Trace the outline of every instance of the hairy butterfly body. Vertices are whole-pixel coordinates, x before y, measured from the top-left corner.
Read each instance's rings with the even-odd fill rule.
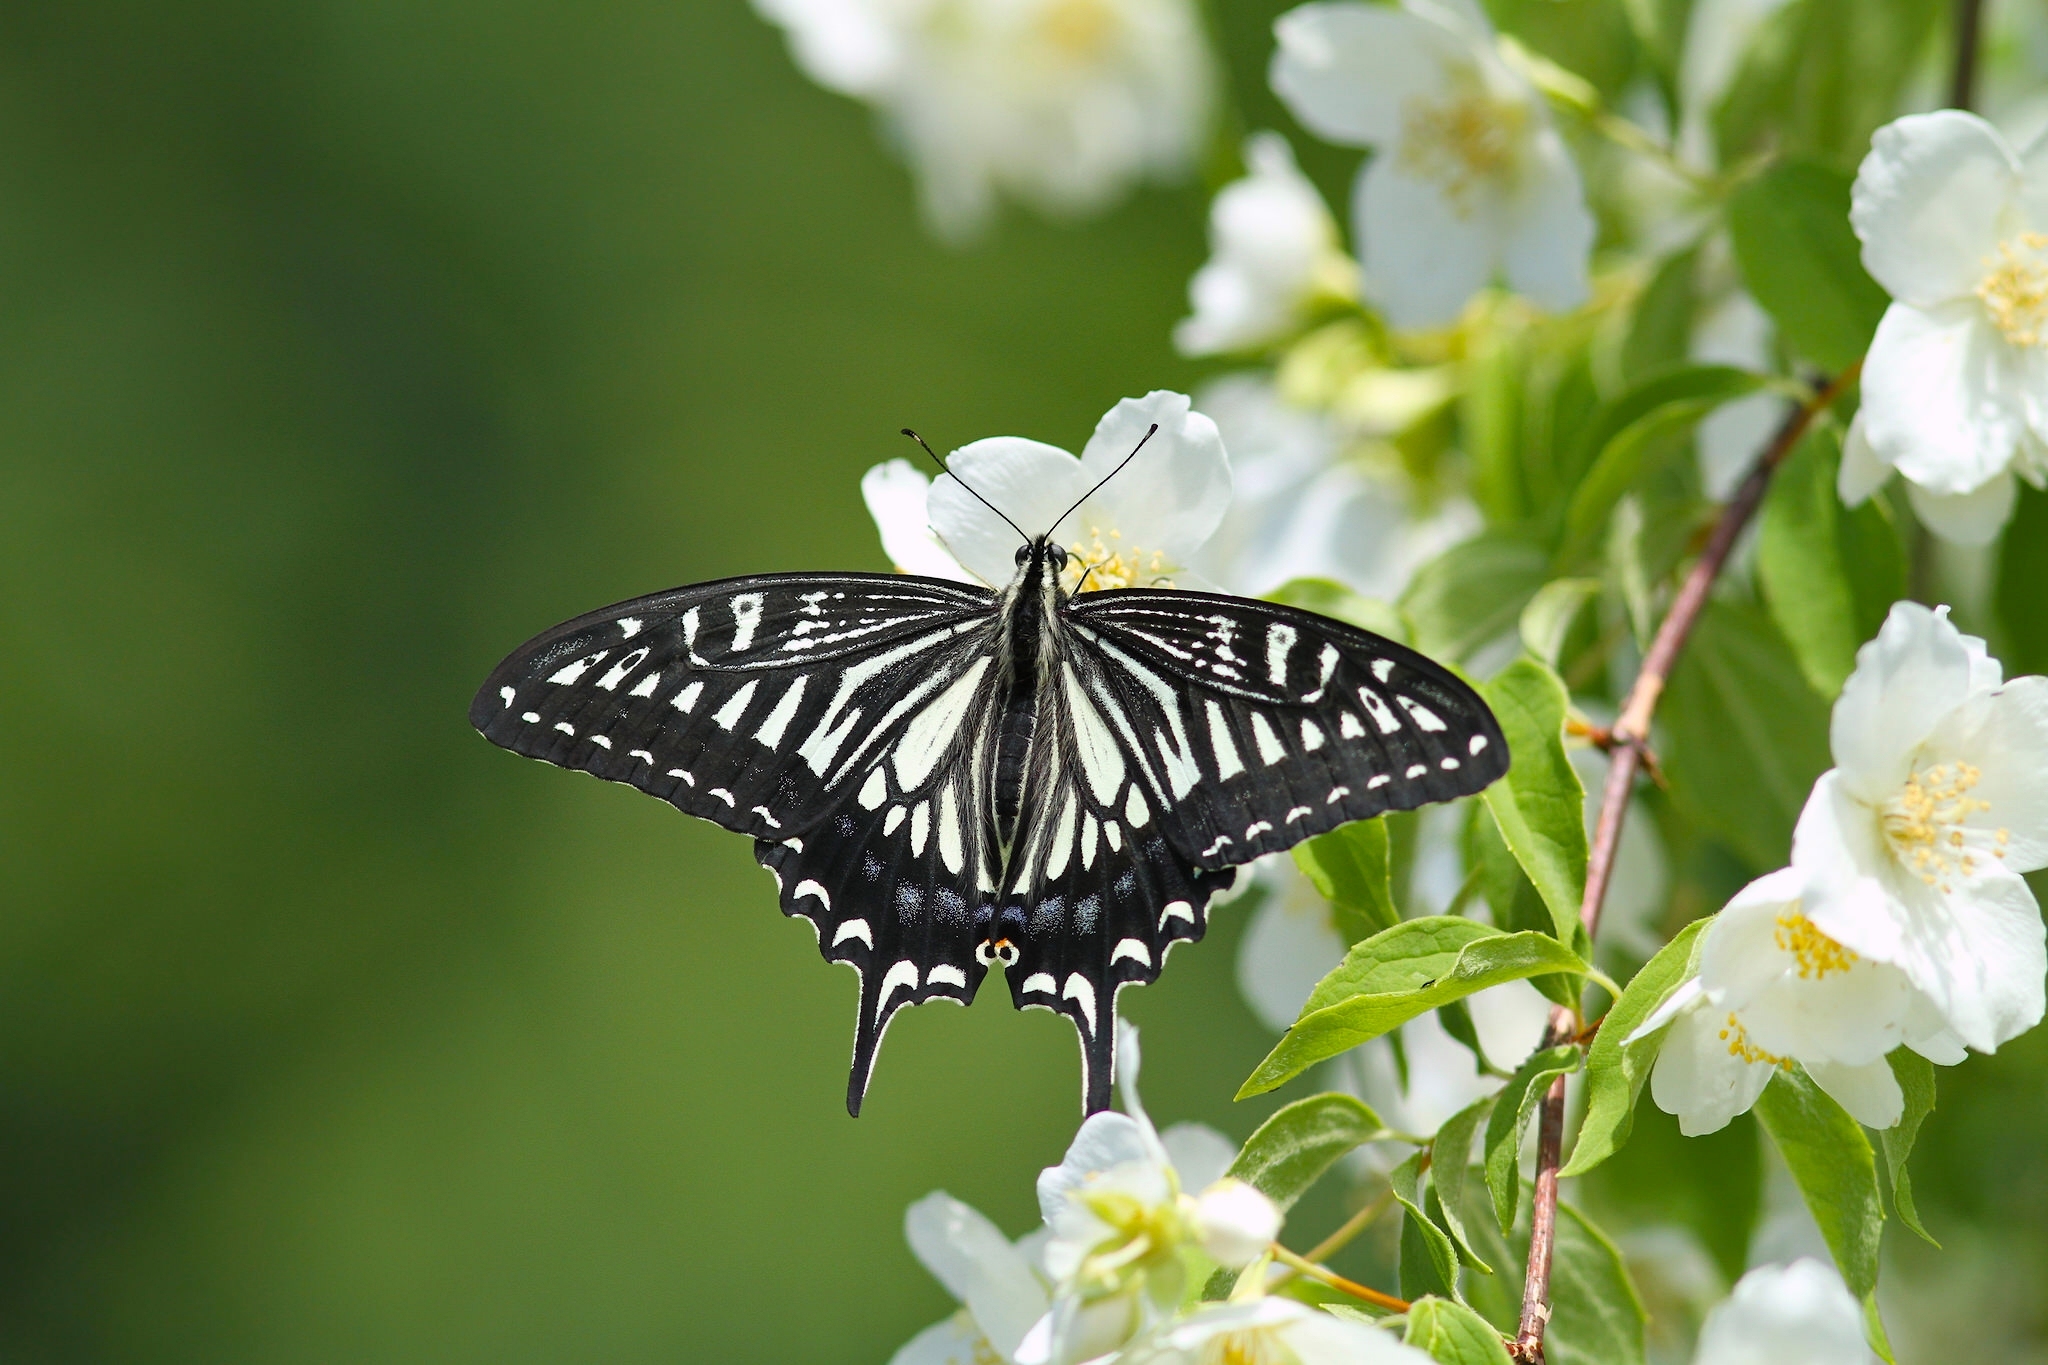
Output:
[[[783,911],[813,924],[825,959],[854,966],[862,980],[848,1106],[857,1115],[884,1029],[897,1009],[939,998],[967,1003],[992,965],[1003,969],[1015,1006],[1061,1012],[1080,1032],[1086,1111],[1106,1108],[1112,1088],[1117,992],[1156,979],[1171,944],[1203,936],[1208,903],[1242,864],[1348,821],[1475,793],[1505,772],[1510,758],[1494,716],[1464,682],[1410,649],[1322,616],[1249,599],[1133,588],[1072,595],[1061,584],[1066,552],[1042,535],[1019,548],[1015,578],[1001,592],[903,575],[825,574],[759,576],[695,585],[605,608],[548,631],[506,658],[475,697],[470,720],[492,742],[531,757],[625,783],[756,841],[756,857],[777,879]]]

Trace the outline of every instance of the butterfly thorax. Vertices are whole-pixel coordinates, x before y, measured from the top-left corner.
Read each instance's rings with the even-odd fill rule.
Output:
[[[1064,554],[1041,538],[1021,550],[1018,571],[1000,596],[997,659],[1002,688],[991,801],[1000,846],[1007,851],[1018,827],[1030,751],[1037,724],[1041,691],[1054,665],[1059,611],[1067,597],[1059,581]]]

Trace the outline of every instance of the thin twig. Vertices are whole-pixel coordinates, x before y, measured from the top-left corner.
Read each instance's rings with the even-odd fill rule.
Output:
[[[1612,874],[1633,782],[1642,763],[1654,710],[1683,649],[1739,537],[1758,510],[1775,470],[1796,446],[1813,420],[1854,383],[1863,364],[1859,359],[1787,416],[1715,523],[1706,545],[1678,592],[1652,642],[1611,733],[1611,759],[1589,857],[1581,917],[1589,939],[1596,931]],[[1545,1094],[1540,1115],[1530,1241],[1521,1318],[1511,1354],[1523,1362],[1541,1362],[1556,1230],[1557,1188],[1564,1124],[1565,1082],[1560,1076]],[[1571,1041],[1581,1030],[1577,1012],[1559,1006],[1552,1011],[1543,1047]]]
[[[1270,1247],[1275,1259],[1303,1274],[1333,1288],[1393,1313],[1406,1313],[1412,1307],[1407,1301],[1346,1279],[1275,1243]]]
[[[1955,0],[1954,7],[1955,46],[1949,104],[1953,109],[1966,110],[1973,108],[1982,22],[1983,0]]]

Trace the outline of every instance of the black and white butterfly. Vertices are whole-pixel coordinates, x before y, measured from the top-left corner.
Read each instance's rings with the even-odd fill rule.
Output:
[[[752,576],[694,585],[604,608],[546,631],[502,661],[473,701],[470,720],[491,741],[518,753],[622,782],[756,841],[756,857],[777,879],[783,913],[810,921],[825,959],[854,966],[862,981],[847,1108],[857,1115],[883,1033],[897,1009],[935,999],[969,1002],[992,964],[1003,967],[1015,1006],[1061,1012],[1080,1032],[1085,1110],[1105,1109],[1112,1091],[1117,993],[1157,978],[1170,945],[1203,936],[1209,899],[1232,884],[1235,867],[1350,821],[1475,793],[1506,772],[1510,756],[1494,716],[1467,684],[1411,649],[1320,615],[1236,596],[1136,588],[1070,595],[1061,582],[1068,555],[1046,533],[1018,546],[1014,578],[1000,592],[931,578],[848,573]]]

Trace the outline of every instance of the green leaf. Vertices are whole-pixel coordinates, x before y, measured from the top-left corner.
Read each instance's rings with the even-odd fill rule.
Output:
[[[1238,1099],[1270,1091],[1313,1065],[1388,1032],[1418,1015],[1488,987],[1552,972],[1587,973],[1584,961],[1549,935],[1533,932],[1507,933],[1455,916],[1410,920],[1352,947],[1344,962],[1316,986],[1298,1019],[1239,1090]]]
[[[1548,562],[1543,550],[1529,539],[1490,531],[1460,543],[1420,568],[1401,598],[1401,609],[1414,626],[1414,646],[1436,658],[1456,661],[1513,629],[1523,608],[1547,579]]]
[[[1508,848],[1492,815],[1481,802],[1474,803],[1465,833],[1465,848],[1480,892],[1492,912],[1492,923],[1511,932],[1536,931],[1554,935],[1555,926],[1548,907]],[[1576,978],[1563,975],[1548,975],[1532,978],[1530,983],[1552,1002],[1577,1009],[1582,988]]]
[[[1521,1182],[1519,1163],[1522,1140],[1529,1120],[1554,1080],[1578,1070],[1580,1050],[1569,1043],[1535,1051],[1523,1062],[1497,1096],[1486,1128],[1484,1166],[1486,1180],[1498,1224],[1504,1232],[1513,1226],[1520,1193]]]
[[[1780,162],[1744,183],[1729,200],[1727,212],[1731,238],[1746,287],[1773,320],[1790,349],[1833,373],[1844,369],[1864,353],[1890,299],[1863,268],[1858,241],[1849,222],[1851,176],[1815,163]]]
[[[1579,907],[1583,896],[1588,853],[1584,823],[1585,791],[1564,750],[1563,734],[1568,698],[1563,684],[1547,665],[1525,655],[1504,669],[1480,689],[1500,722],[1512,757],[1507,777],[1487,789],[1482,796],[1505,842],[1548,907],[1557,938],[1566,943],[1580,945]]]
[[[1570,1205],[1559,1203],[1551,1283],[1551,1315],[1545,1337],[1545,1358],[1549,1365],[1643,1365],[1646,1359],[1644,1334],[1646,1314],[1618,1248],[1588,1219]]]
[[[1256,1187],[1284,1212],[1343,1156],[1387,1131],[1374,1110],[1349,1095],[1327,1092],[1290,1103],[1274,1113],[1248,1139],[1232,1163],[1227,1174]]]
[[[1572,627],[1586,604],[1598,596],[1602,586],[1598,578],[1563,578],[1546,583],[1524,608],[1519,621],[1520,636],[1527,652],[1550,668],[1556,669]]]
[[[2007,676],[2048,673],[2048,594],[2040,589],[2048,580],[2048,494],[2021,483],[2013,518],[2000,545],[1997,596],[1998,616],[2005,626],[2009,644],[1999,652],[2007,665]]]
[[[1720,838],[1755,870],[1773,869],[1787,862],[1792,826],[1816,778],[1830,766],[1828,704],[1812,690],[1779,632],[1756,607],[1719,597],[1706,608],[1668,685],[1660,711],[1664,734],[1662,754],[1674,803],[1692,821]]]
[[[1673,254],[1662,261],[1634,305],[1620,363],[1624,377],[1632,384],[1660,371],[1685,363],[1689,356],[1698,291],[1695,283],[1699,254],[1697,247]]]
[[[1727,366],[1688,365],[1646,379],[1603,408],[1587,433],[1585,450],[1592,456],[1590,467],[1571,497],[1557,563],[1563,567],[1581,562],[1599,548],[1609,515],[1619,500],[1647,476],[1656,464],[1689,448],[1679,437],[1717,406],[1761,389],[1768,381],[1764,376]]]
[[[1449,1237],[1425,1211],[1425,1195],[1423,1190],[1424,1150],[1418,1149],[1389,1173],[1390,1189],[1404,1213],[1400,1252],[1400,1278],[1403,1298],[1412,1300],[1430,1293],[1456,1298],[1457,1258]]]
[[[1636,973],[1602,1020],[1587,1056],[1586,1111],[1571,1157],[1560,1173],[1561,1177],[1585,1174],[1619,1150],[1629,1136],[1637,1101],[1669,1026],[1634,1042],[1626,1041],[1695,970],[1693,959],[1701,936],[1710,919],[1699,919],[1690,924]]]
[[[1524,522],[1531,510],[1522,458],[1524,379],[1528,366],[1526,327],[1513,318],[1497,318],[1494,325],[1478,328],[1465,365],[1466,380],[1459,411],[1461,433],[1472,468],[1473,493],[1490,527],[1503,528]]]
[[[1492,1275],[1494,1271],[1477,1252],[1466,1230],[1464,1219],[1466,1188],[1471,1171],[1470,1156],[1475,1132],[1494,1106],[1495,1097],[1489,1094],[1441,1123],[1431,1146],[1431,1179],[1439,1194],[1446,1227],[1455,1242],[1462,1262],[1482,1273]]]
[[[1922,1123],[1935,1107],[1935,1076],[1931,1062],[1903,1046],[1890,1053],[1887,1059],[1904,1095],[1904,1110],[1898,1125],[1880,1132],[1879,1137],[1893,1194],[1893,1206],[1902,1224],[1931,1245],[1940,1246],[1923,1227],[1915,1208],[1907,1162]]]
[[[1787,1164],[1850,1290],[1860,1299],[1873,1294],[1879,1270],[1879,1245],[1884,1217],[1874,1155],[1861,1125],[1799,1069],[1782,1069],[1774,1076],[1755,1106],[1755,1113]]]
[[[1759,580],[1772,615],[1816,694],[1833,699],[1854,667],[1856,648],[1875,632],[1891,602],[1906,595],[1904,550],[1881,501],[1874,498],[1855,510],[1842,507],[1835,489],[1840,441],[1832,429],[1824,429],[1800,443],[1775,476],[1763,512],[1758,555]]]
[[[1691,1231],[1732,1285],[1748,1266],[1750,1245],[1763,1204],[1764,1158],[1761,1128],[1752,1114],[1739,1115],[1719,1131],[1694,1137],[1684,1136],[1676,1118],[1662,1111],[1647,1093],[1639,1098],[1627,1145],[1579,1182],[1577,1198],[1585,1209],[1625,1227],[1672,1225]]]
[[[1328,578],[1304,577],[1290,580],[1266,595],[1266,600],[1311,611],[1337,619],[1404,644],[1409,643],[1410,628],[1397,607],[1389,603],[1361,595],[1344,585]]]
[[[1351,822],[1296,845],[1291,853],[1297,865],[1335,910],[1338,928],[1348,942],[1354,943],[1402,922],[1393,900],[1390,883],[1391,863],[1388,830],[1383,818]]]
[[[1403,1342],[1420,1350],[1442,1365],[1511,1365],[1503,1337],[1483,1318],[1462,1304],[1435,1296],[1427,1296],[1412,1301],[1406,1319]]]

